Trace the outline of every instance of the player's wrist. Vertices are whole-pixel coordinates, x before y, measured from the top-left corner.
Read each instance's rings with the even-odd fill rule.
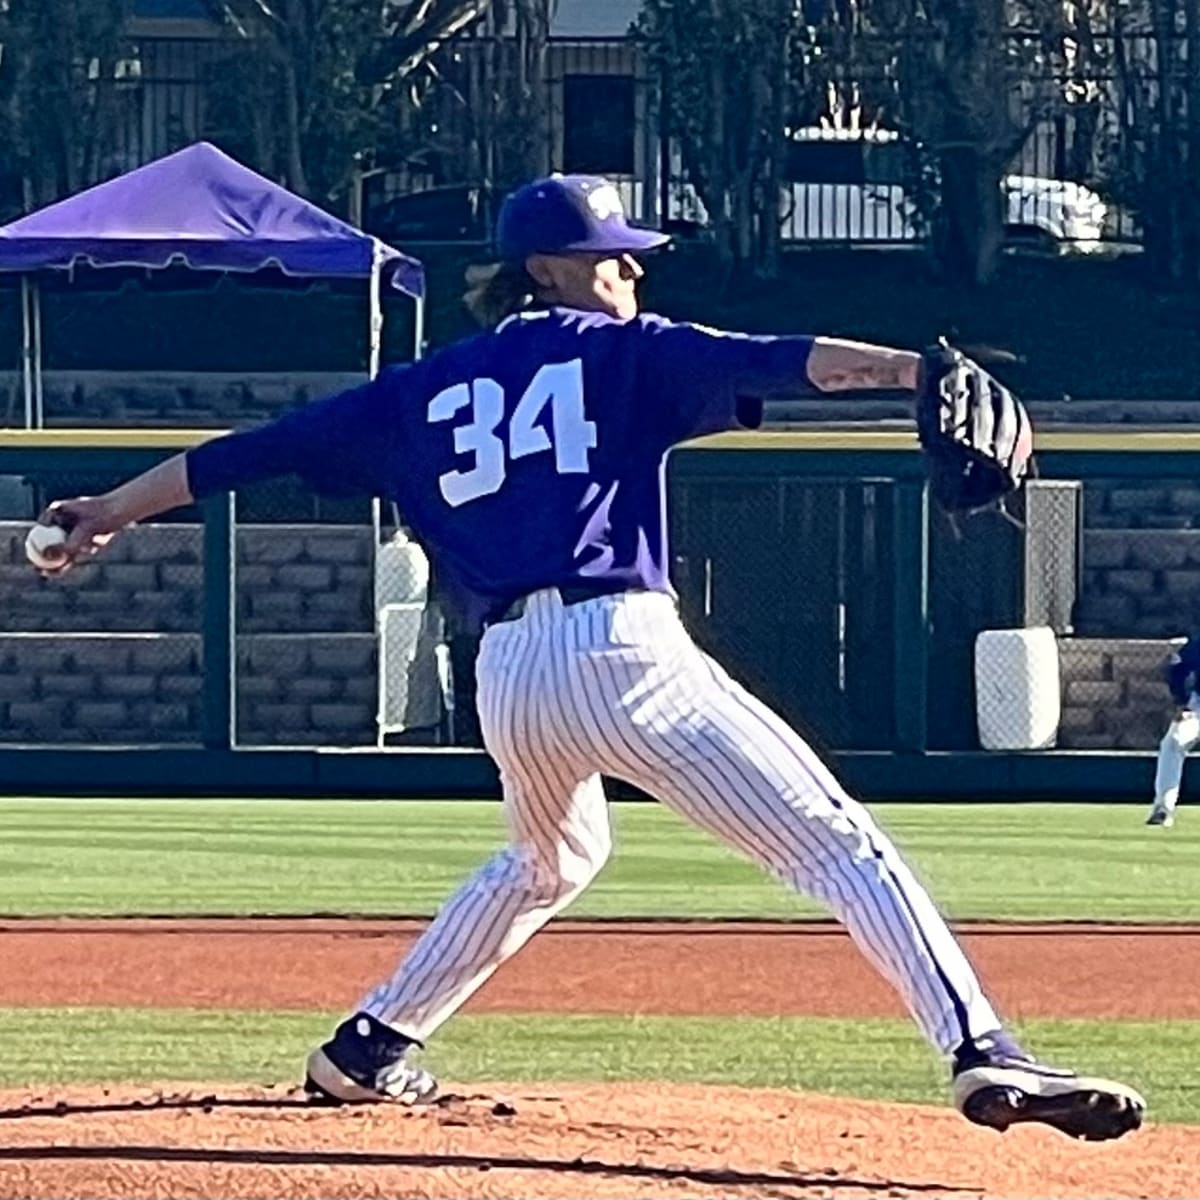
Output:
[[[916,352],[833,338],[817,337],[814,341],[806,365],[807,374],[815,387],[824,392],[894,390],[916,391],[920,380],[921,356]]]
[[[129,490],[122,486],[94,498],[89,516],[92,524],[99,532],[115,533],[136,522],[139,518],[134,507],[130,502],[133,498]]]

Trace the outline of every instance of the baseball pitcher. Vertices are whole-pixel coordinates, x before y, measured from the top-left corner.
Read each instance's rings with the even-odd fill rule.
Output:
[[[1025,1052],[1005,1029],[953,934],[890,840],[798,734],[698,648],[682,625],[668,575],[665,457],[682,440],[761,423],[764,396],[787,389],[823,394],[885,388],[927,397],[922,442],[940,450],[937,494],[970,511],[1017,485],[1027,453],[1019,403],[975,364],[942,346],[927,355],[833,338],[734,334],[638,312],[639,254],[668,240],[627,222],[615,186],[595,177],[553,175],[518,189],[506,200],[496,232],[501,261],[470,273],[467,303],[487,329],[415,363],[387,368],[373,382],[293,412],[262,428],[207,442],[104,495],[55,504],[42,519],[71,527],[65,568],[124,526],[174,506],[280,474],[299,472],[313,487],[381,495],[395,502],[434,563],[444,600],[465,624],[483,630],[477,665],[477,697],[484,743],[500,769],[510,842],[452,895],[391,977],[378,985],[307,1061],[307,1088],[326,1103],[429,1099],[436,1085],[411,1055],[550,919],[585,889],[609,857],[612,842],[602,773],[630,782],[768,870],[785,885],[818,898],[844,923],[860,949],[899,993],[925,1037],[951,1064],[954,1103],[970,1121],[1000,1130],[1022,1121],[1041,1122],[1079,1139],[1113,1139],[1140,1125],[1145,1101],[1120,1083],[1047,1067]]]

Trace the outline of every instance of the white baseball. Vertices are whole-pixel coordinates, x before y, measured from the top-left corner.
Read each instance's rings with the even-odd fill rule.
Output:
[[[32,527],[27,536],[25,546],[26,554],[30,562],[40,570],[55,570],[62,566],[64,556],[62,548],[67,539],[67,531],[57,525],[46,525],[38,523]]]

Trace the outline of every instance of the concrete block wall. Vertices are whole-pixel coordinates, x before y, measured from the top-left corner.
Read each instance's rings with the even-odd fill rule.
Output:
[[[1059,653],[1062,702],[1058,746],[1071,749],[1151,749],[1157,746],[1174,708],[1164,680],[1164,666],[1179,642],[1165,639],[1060,638]]]
[[[0,743],[42,742],[92,744],[198,743],[201,737],[203,578],[201,528],[191,525],[144,525],[126,532],[99,558],[56,580],[42,580],[26,563],[23,546],[27,523],[3,522],[0,531]],[[258,526],[238,530],[238,738],[246,744],[369,744],[375,740],[376,652],[372,612],[371,529],[345,526]]]
[[[240,745],[357,745],[374,743],[377,690],[376,640],[371,633],[257,635],[239,638],[237,653],[237,728]]]
[[[30,567],[23,552],[28,523],[1,522],[0,533],[0,632],[81,632],[110,631],[199,632],[201,627],[202,567],[200,533],[196,526],[146,525],[117,538],[102,557],[55,580],[42,579]]]
[[[202,530],[196,525],[144,525],[122,534],[100,557],[58,579],[44,580],[30,569],[22,549],[28,523],[0,521],[0,631],[92,632],[98,630],[173,632],[199,632],[202,627],[203,599]],[[237,617],[239,633],[369,632],[373,629],[372,602],[371,529],[365,526],[251,526],[238,529]]]
[[[62,370],[49,368],[43,374],[46,425],[91,427],[115,425],[202,428],[236,428],[273,417],[285,410],[360,383],[363,373],[342,371],[239,372]],[[1187,397],[1179,399],[1032,401],[1028,406],[1035,424],[1098,424],[1187,425],[1197,423],[1197,401]],[[767,423],[779,425],[846,421],[845,407],[820,397],[773,398],[767,405]],[[857,400],[856,421],[910,421],[912,405],[903,398]],[[0,410],[22,415],[21,378],[18,369],[0,370]]]
[[[251,372],[69,371],[50,369],[43,373],[44,411],[47,426],[145,426],[198,428],[236,428],[268,419],[286,410],[362,382],[364,375],[352,372]],[[20,377],[17,371],[0,371],[0,409],[21,413]]]
[[[7,743],[72,743],[107,745],[157,743],[177,744],[200,742],[202,682],[200,637],[194,634],[114,633],[95,634],[0,633],[0,741]]]
[[[23,551],[25,523],[0,522],[0,742],[57,741],[101,744],[199,741],[201,724],[202,545],[199,526],[146,525],[127,532],[99,559],[57,581],[42,580],[27,566]],[[374,741],[376,666],[372,614],[371,531],[357,526],[258,526],[238,531],[239,737],[247,744],[368,744]],[[1077,636],[1060,642],[1064,706],[1059,742],[1065,748],[1153,748],[1171,711],[1161,671],[1174,637],[1200,620],[1200,492],[1197,488],[1198,528],[1088,528],[1084,538],[1085,586]],[[1159,508],[1142,508],[1116,490],[1114,512],[1130,512],[1137,521],[1180,516],[1192,500],[1190,488],[1150,489]]]
[[[199,635],[178,633],[26,634],[0,634],[0,744],[44,743],[97,745],[198,744],[202,738],[202,649]],[[376,647],[372,634],[255,634],[239,638],[237,649],[237,728],[241,745],[361,745],[375,741]]]
[[[1076,624],[1080,632],[1099,635],[1141,637],[1171,637],[1186,633],[1200,623],[1200,528],[1163,529],[1145,528],[1087,529],[1083,549],[1083,595]]]
[[[372,530],[366,526],[263,526],[238,529],[237,617],[239,633],[371,633],[373,626]]]

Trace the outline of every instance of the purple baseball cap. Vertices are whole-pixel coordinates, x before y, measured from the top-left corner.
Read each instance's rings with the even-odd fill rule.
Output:
[[[638,252],[666,245],[670,235],[629,224],[617,187],[603,177],[555,174],[519,187],[504,200],[497,222],[496,239],[499,254],[506,262],[521,264],[531,253],[560,254],[575,252]]]

